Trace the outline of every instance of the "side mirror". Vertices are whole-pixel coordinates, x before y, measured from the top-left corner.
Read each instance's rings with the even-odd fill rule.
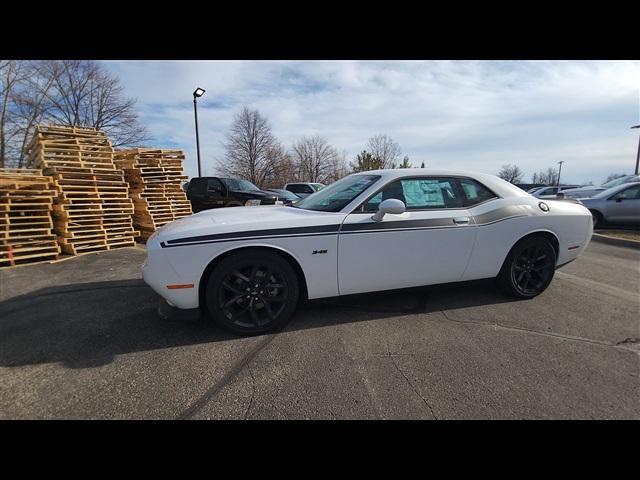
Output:
[[[623,199],[623,197],[619,197],[615,199],[616,203],[621,203]]]
[[[565,198],[565,194],[561,192],[559,192],[558,194],[557,192],[556,198],[562,199]]]
[[[387,214],[401,214],[406,211],[406,207],[404,203],[400,200],[391,198],[383,201],[379,205],[378,210],[371,218],[377,222],[382,221],[383,217]]]

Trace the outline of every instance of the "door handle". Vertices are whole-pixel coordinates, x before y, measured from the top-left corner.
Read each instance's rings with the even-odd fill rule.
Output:
[[[456,224],[465,225],[470,223],[470,218],[468,217],[457,217],[453,219],[453,222]]]

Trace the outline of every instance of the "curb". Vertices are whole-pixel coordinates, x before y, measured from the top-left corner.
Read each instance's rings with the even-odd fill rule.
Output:
[[[640,249],[640,241],[618,238],[595,233],[592,234],[592,240],[608,244],[619,246],[627,247],[635,249]]]

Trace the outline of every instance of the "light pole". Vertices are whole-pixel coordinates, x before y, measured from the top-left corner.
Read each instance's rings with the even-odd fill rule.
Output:
[[[637,175],[638,175],[639,170],[640,158],[640,136],[638,146],[636,161],[635,170],[634,174]],[[631,129],[635,129],[640,128],[640,125],[635,125],[637,126],[632,126]]]
[[[560,180],[562,165],[565,162],[563,161],[558,161],[560,162],[556,162],[560,165],[559,170],[558,178],[557,183],[558,188],[560,185]]]
[[[197,150],[198,172],[198,177],[201,177],[201,161],[200,157],[199,136],[198,127],[197,104],[197,98],[201,97],[205,92],[205,90],[199,87],[193,92],[193,97],[195,122],[196,142]]]

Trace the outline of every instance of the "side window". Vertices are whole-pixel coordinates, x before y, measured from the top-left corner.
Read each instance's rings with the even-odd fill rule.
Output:
[[[207,191],[210,192],[221,192],[223,191],[223,187],[222,183],[219,179],[215,178],[209,178],[208,181]]]
[[[619,192],[612,197],[614,199],[640,199],[640,186],[634,186],[623,190]]]
[[[407,210],[437,209],[450,208],[460,208],[464,206],[463,199],[456,188],[454,179],[446,178],[418,178],[414,179],[404,179],[393,182],[387,186],[367,201],[363,208],[363,212],[374,212],[377,210],[379,203],[390,198],[399,199],[405,203]]]
[[[460,179],[459,183],[464,194],[464,206],[467,207],[477,205],[486,201],[498,197],[485,187],[476,181],[471,179]]]
[[[206,185],[206,179],[202,178],[193,178],[189,183],[188,187],[188,191],[191,193],[198,194],[203,194],[205,193]]]

